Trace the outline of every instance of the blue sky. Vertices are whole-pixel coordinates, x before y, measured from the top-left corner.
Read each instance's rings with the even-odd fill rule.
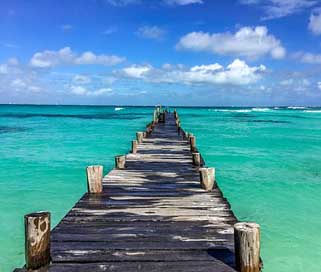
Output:
[[[98,104],[153,105],[159,103],[170,105],[225,106],[306,105],[321,106],[321,0],[227,0],[223,1],[201,0],[63,0],[44,0],[40,1],[4,0],[0,5],[0,103],[71,104]]]

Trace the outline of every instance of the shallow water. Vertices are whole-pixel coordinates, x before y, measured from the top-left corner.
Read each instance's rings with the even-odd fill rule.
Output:
[[[262,256],[264,261],[265,271],[318,271],[321,263],[321,203],[319,199],[321,192],[321,109],[255,108],[180,108],[179,112],[183,128],[196,134],[198,146],[208,165],[216,167],[218,183],[231,203],[234,212],[240,220],[256,221],[262,225]],[[0,190],[2,196],[0,200],[0,271],[9,271],[24,264],[23,227],[23,215],[37,210],[48,210],[52,212],[53,224],[57,223],[86,190],[85,167],[90,164],[103,164],[106,172],[113,166],[114,155],[128,152],[136,131],[144,129],[146,123],[150,121],[153,108],[143,107],[98,107],[72,106],[0,106]]]

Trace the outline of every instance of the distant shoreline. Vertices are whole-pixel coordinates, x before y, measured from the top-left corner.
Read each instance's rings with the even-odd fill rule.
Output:
[[[179,108],[233,108],[240,108],[244,109],[257,108],[281,109],[300,109],[309,108],[321,108],[321,105],[317,106],[299,105],[276,105],[270,106],[264,105],[256,106],[258,105],[246,106],[239,106],[241,105],[235,106],[202,106],[198,105],[194,106],[169,105],[168,105],[164,105],[164,107]],[[150,107],[154,109],[155,105],[124,105],[120,104],[110,105],[100,105],[78,104],[26,104],[7,104],[3,103],[2,105],[0,102],[0,106],[40,106],[47,107],[45,106],[60,107],[139,107],[137,108]]]

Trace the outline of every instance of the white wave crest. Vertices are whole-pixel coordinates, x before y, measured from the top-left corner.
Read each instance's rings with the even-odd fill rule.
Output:
[[[259,112],[266,112],[271,110],[268,108],[253,108],[252,111]]]
[[[123,110],[125,108],[119,107],[115,107],[115,109],[113,110],[118,111]]]
[[[290,106],[286,108],[290,109],[304,109],[307,107],[299,106]]]
[[[313,113],[321,113],[321,110],[304,110],[304,112]]]

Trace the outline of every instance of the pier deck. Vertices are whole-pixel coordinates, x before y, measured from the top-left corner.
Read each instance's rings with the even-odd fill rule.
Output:
[[[113,169],[103,178],[103,194],[85,194],[54,229],[51,234],[51,263],[49,267],[49,271],[153,271],[172,272],[176,271],[193,272],[209,271],[222,272],[235,271],[233,226],[237,221],[227,201],[223,196],[219,188],[214,188],[212,192],[207,192],[200,187],[199,174],[196,167],[192,163],[192,157],[189,144],[177,132],[174,114],[166,114],[166,122],[156,124],[152,134],[139,144],[137,154],[127,154],[126,159],[126,169]]]

